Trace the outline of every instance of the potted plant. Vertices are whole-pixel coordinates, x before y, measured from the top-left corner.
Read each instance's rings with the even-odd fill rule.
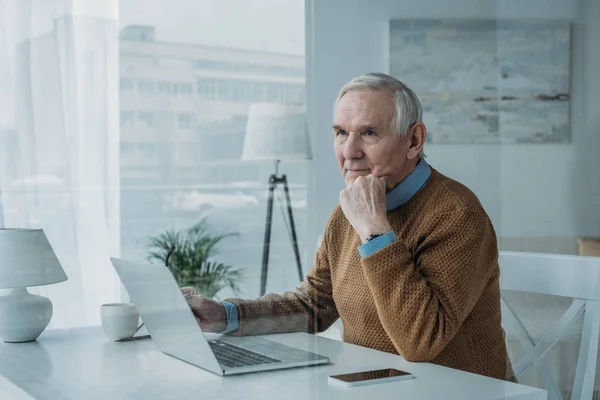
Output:
[[[232,266],[217,261],[213,258],[218,255],[217,244],[227,237],[237,236],[236,232],[219,235],[211,234],[206,218],[189,228],[178,230],[169,230],[147,239],[146,246],[149,252],[147,259],[151,262],[160,262],[165,265],[168,256],[168,266],[180,287],[191,286],[207,297],[214,298],[221,289],[229,287],[237,294],[239,290],[239,283],[243,277],[241,271]]]

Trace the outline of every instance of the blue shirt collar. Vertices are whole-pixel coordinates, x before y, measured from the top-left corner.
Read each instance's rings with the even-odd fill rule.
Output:
[[[428,180],[431,174],[431,168],[427,162],[423,159],[421,159],[415,168],[406,178],[390,191],[386,195],[387,210],[390,211],[395,209],[401,206],[411,199],[425,184]]]

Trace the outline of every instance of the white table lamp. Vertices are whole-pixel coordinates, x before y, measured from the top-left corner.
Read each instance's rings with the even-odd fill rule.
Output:
[[[286,175],[278,176],[278,163],[283,160],[307,160],[312,158],[307,132],[304,107],[299,105],[268,103],[254,103],[250,107],[242,156],[243,161],[275,161],[275,173],[269,177],[269,195],[268,200],[262,263],[260,295],[264,295],[266,290],[273,204],[273,192],[278,184],[283,183],[291,231],[292,241],[300,282],[303,278],[300,257]]]
[[[43,231],[39,229],[0,229],[0,289],[12,288],[11,292],[5,296],[0,296],[0,338],[6,342],[26,342],[35,340],[44,330],[48,325],[51,319],[53,310],[51,301],[46,297],[30,294],[26,287],[52,284],[64,281],[68,279]]]

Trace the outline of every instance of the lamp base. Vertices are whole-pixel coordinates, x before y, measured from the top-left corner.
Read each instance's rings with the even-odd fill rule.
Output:
[[[51,301],[45,297],[29,293],[26,288],[14,288],[7,296],[0,296],[0,339],[9,343],[17,343],[34,341],[45,329],[48,325],[52,317],[53,309]]]

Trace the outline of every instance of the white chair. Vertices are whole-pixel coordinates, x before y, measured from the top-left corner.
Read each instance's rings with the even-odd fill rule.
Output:
[[[571,400],[591,400],[594,393],[600,322],[600,258],[514,252],[500,252],[499,260],[500,266],[500,288],[504,290],[552,295],[573,298],[573,303],[554,326],[536,343],[513,310],[505,300],[505,294],[502,295],[502,311],[504,323],[518,338],[525,350],[525,356],[512,367],[517,378],[532,364],[534,364],[551,400],[563,398],[559,389],[542,357],[572,328],[579,316],[584,315],[583,328]]]

